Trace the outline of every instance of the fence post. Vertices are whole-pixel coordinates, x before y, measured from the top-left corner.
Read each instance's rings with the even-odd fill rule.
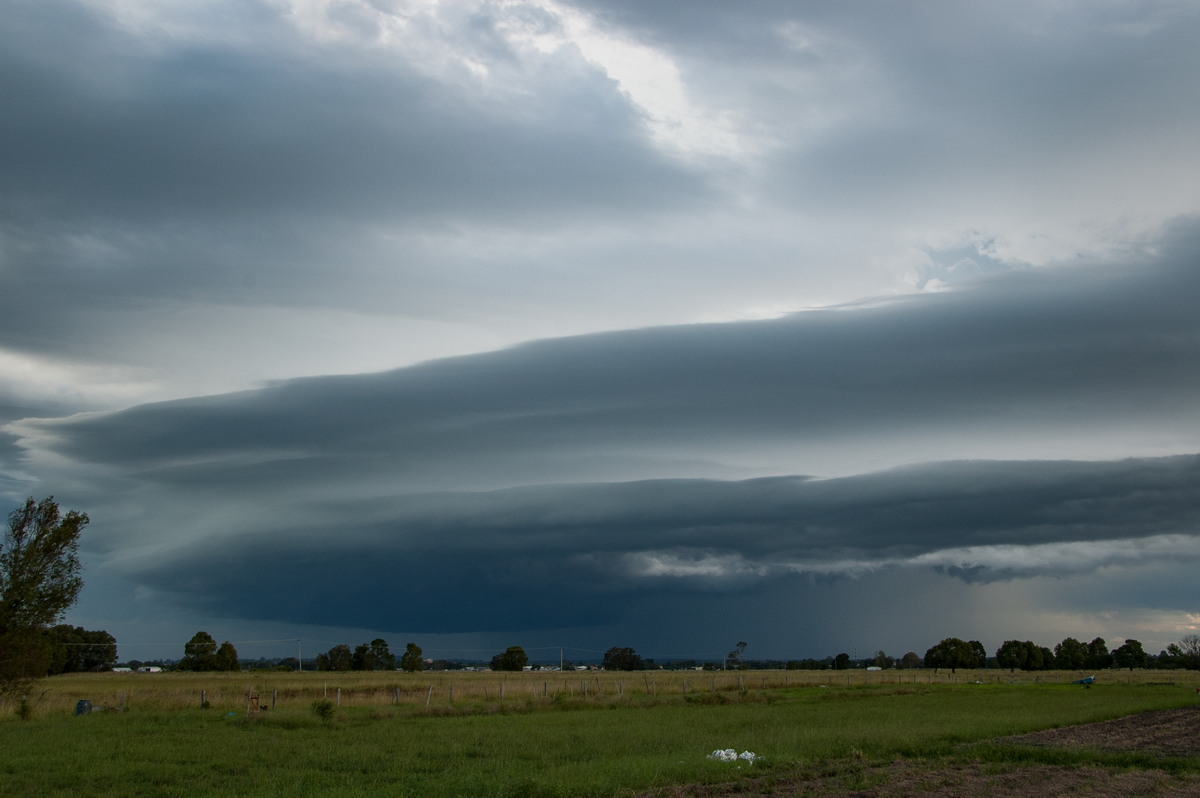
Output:
[[[430,704],[431,699],[433,690],[433,685],[431,684],[428,689],[426,702],[425,703],[425,708],[428,709]]]
[[[201,689],[201,695],[200,706],[202,709],[207,707],[206,689]]]

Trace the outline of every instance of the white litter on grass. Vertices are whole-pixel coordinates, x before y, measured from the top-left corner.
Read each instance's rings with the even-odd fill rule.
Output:
[[[753,764],[758,757],[755,753],[748,751],[744,751],[739,754],[735,749],[718,749],[709,754],[707,758],[719,761],[733,762],[738,761],[744,761]]]

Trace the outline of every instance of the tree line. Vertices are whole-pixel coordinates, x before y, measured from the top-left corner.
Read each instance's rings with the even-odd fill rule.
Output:
[[[1069,636],[1056,645],[1053,650],[1030,641],[1006,640],[998,648],[990,661],[983,646],[977,641],[964,641],[958,638],[945,638],[926,652],[923,663],[926,668],[970,669],[992,666],[1011,670],[1100,670],[1112,668],[1130,669],[1149,668],[1200,669],[1200,635],[1193,634],[1171,644],[1157,656],[1150,655],[1137,639],[1126,639],[1122,645],[1110,651],[1104,638],[1097,637],[1086,644]]]
[[[52,495],[38,502],[31,498],[10,513],[0,549],[0,694],[20,697],[18,713],[28,707],[24,697],[36,680],[52,674],[111,669],[116,659],[116,641],[110,634],[57,623],[76,599],[82,586],[77,548],[79,536],[90,520],[86,514],[72,510],[62,512]],[[1070,636],[1051,649],[1031,641],[1005,640],[991,658],[980,641],[946,638],[928,649],[923,659],[912,651],[897,660],[878,650],[874,658],[854,663],[846,652],[821,660],[789,660],[783,668],[844,669],[869,662],[868,667],[976,668],[993,666],[1013,670],[1140,668],[1152,667],[1200,669],[1200,636],[1191,633],[1153,657],[1138,640],[1128,639],[1112,652],[1099,636],[1086,644]],[[426,664],[420,647],[410,642],[399,659],[391,653],[385,639],[379,638],[353,648],[341,643],[316,657],[318,670],[390,670],[421,671]],[[241,670],[241,664],[232,642],[217,643],[209,633],[200,631],[185,644],[183,658],[174,665],[175,669],[198,671]],[[605,653],[601,666],[610,670],[634,670],[657,666],[628,647],[612,647]],[[520,646],[511,646],[490,660],[492,670],[517,671],[528,667],[529,658]],[[720,668],[780,667],[779,661],[756,661],[745,658],[746,642],[739,642],[720,663]],[[690,660],[677,666],[717,668],[716,662],[698,666]]]

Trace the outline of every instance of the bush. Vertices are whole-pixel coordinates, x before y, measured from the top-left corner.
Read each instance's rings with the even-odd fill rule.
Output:
[[[335,713],[335,707],[334,703],[326,699],[322,699],[313,702],[312,707],[313,713],[320,719],[325,722],[331,721]]]

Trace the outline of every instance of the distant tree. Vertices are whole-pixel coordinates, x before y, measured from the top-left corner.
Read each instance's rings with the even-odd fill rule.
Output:
[[[359,671],[371,671],[376,670],[376,665],[374,655],[369,645],[365,643],[356,646],[352,653],[350,670]]]
[[[331,671],[350,671],[353,663],[353,656],[348,644],[339,644],[332,647],[329,651],[317,656],[317,664],[318,670]]]
[[[1170,644],[1167,649],[1177,660],[1181,667],[1192,669],[1200,669],[1200,635],[1191,634],[1183,637],[1180,641]]]
[[[96,672],[110,670],[117,659],[117,650],[115,638],[105,631],[90,631],[83,628],[63,624],[54,626],[46,632],[49,643],[51,658],[48,673],[52,675],[56,674],[82,672]]]
[[[503,653],[493,656],[490,664],[492,670],[499,671],[522,671],[528,662],[528,658],[522,647],[518,646],[510,646]]]
[[[1065,670],[1078,670],[1084,668],[1087,662],[1088,650],[1087,646],[1074,638],[1069,637],[1062,640],[1054,649],[1054,659],[1057,668]]]
[[[726,657],[727,662],[731,665],[733,669],[742,669],[745,667],[744,656],[744,652],[749,643],[740,640],[736,645],[734,649],[729,652]]]
[[[1090,642],[1087,647],[1088,651],[1085,666],[1090,669],[1104,669],[1112,666],[1112,656],[1109,651],[1106,642],[1103,638],[1097,637]]]
[[[975,665],[968,667],[982,668],[986,668],[988,658],[986,650],[981,642],[976,640],[973,640],[968,642],[975,660]]]
[[[400,659],[400,666],[402,670],[412,673],[421,671],[424,667],[423,653],[422,649],[413,642],[409,642],[406,646],[405,652]]]
[[[387,641],[381,638],[374,638],[370,644],[370,648],[374,661],[376,670],[380,670],[395,671],[397,663],[395,655],[391,653]]]
[[[979,666],[976,650],[971,643],[957,638],[945,638],[927,651],[925,657],[925,666],[936,669],[943,668],[950,668],[953,673],[960,667],[967,668],[974,668]]]
[[[874,666],[885,669],[893,667],[894,659],[886,654],[883,650],[877,650],[871,662]]]
[[[1134,639],[1127,639],[1124,644],[1115,650],[1112,654],[1114,664],[1118,667],[1132,669],[1146,667],[1149,659],[1140,642]]]
[[[198,631],[185,645],[183,658],[176,664],[175,669],[183,671],[209,671],[220,670],[217,657],[218,645],[213,637],[205,631]]]
[[[838,670],[844,670],[849,668],[850,662],[850,655],[844,652],[843,652],[836,655],[833,659],[833,669]]]
[[[215,669],[223,671],[240,671],[241,667],[237,651],[233,644],[229,641],[224,641],[218,649],[215,655]]]
[[[642,668],[642,659],[633,648],[625,647],[611,647],[604,655],[601,666],[606,670],[634,671]]]
[[[1052,668],[1054,664],[1054,653],[1048,648],[1039,646],[1031,641],[1023,641],[1009,640],[1004,642],[996,652],[997,663],[1000,667],[1012,670],[1019,668],[1026,671],[1041,670]]]
[[[8,526],[0,545],[0,695],[24,696],[35,681],[47,674],[51,659],[50,644],[44,632],[74,603],[82,586],[81,567],[77,554],[78,538],[89,520],[87,515],[72,510],[63,515],[52,496],[37,502],[31,497],[8,517]]]
[[[910,651],[901,657],[900,662],[900,667],[907,669],[911,669],[920,668],[923,664],[920,656],[914,652]]]

